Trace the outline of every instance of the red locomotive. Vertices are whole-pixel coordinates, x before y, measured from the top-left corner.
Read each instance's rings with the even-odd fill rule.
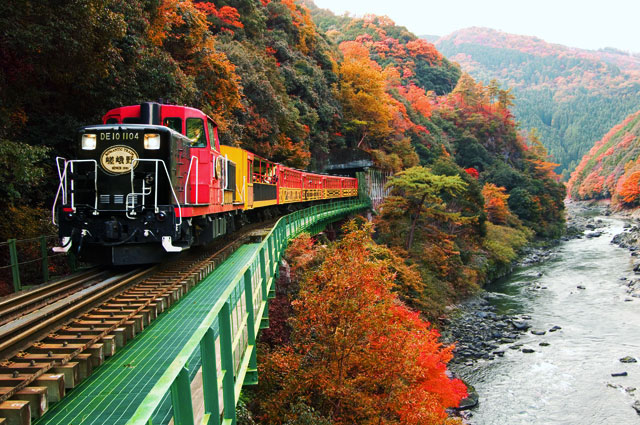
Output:
[[[56,159],[60,181],[52,212],[54,224],[58,225],[62,245],[56,251],[67,251],[73,247],[80,255],[81,259],[119,264],[138,264],[160,261],[169,252],[179,252],[192,246],[205,244],[220,236],[232,232],[241,224],[259,217],[276,216],[284,206],[295,208],[304,203],[357,196],[358,184],[355,178],[324,175],[290,168],[236,147],[220,146],[216,123],[200,110],[188,107],[147,102],[140,105],[126,106],[110,110],[103,118],[103,124],[84,127],[79,130],[77,160]]]

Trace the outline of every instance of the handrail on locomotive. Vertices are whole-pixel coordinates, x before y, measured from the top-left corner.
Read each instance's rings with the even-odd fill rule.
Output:
[[[105,114],[102,125],[87,126],[79,130],[78,159],[56,158],[60,181],[52,210],[52,221],[58,225],[62,244],[57,250],[69,250],[72,243],[86,252],[102,249],[103,254],[93,254],[100,260],[109,250],[113,264],[131,264],[162,261],[161,252],[177,252],[195,245],[204,244],[229,232],[249,221],[299,208],[305,203],[358,196],[356,178],[320,174],[294,169],[268,160],[238,147],[220,145],[216,126],[213,120],[197,109],[175,105],[163,105],[148,102],[114,109]],[[92,178],[83,177],[81,163],[91,163],[93,170],[84,169]]]

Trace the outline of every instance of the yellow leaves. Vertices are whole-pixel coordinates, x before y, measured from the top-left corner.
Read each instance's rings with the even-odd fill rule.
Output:
[[[485,200],[484,209],[487,214],[489,221],[495,224],[504,224],[511,215],[507,202],[509,197],[504,187],[499,187],[491,183],[485,183],[485,184],[482,190],[482,194]]]
[[[391,100],[385,89],[385,78],[379,66],[369,58],[368,50],[358,42],[344,42],[339,46],[345,58],[339,68],[339,74],[341,78],[339,97],[343,104],[345,120],[352,126],[352,130],[361,137],[363,142],[366,135],[375,138],[383,138],[391,134],[392,130],[390,123],[392,116],[390,108]]]

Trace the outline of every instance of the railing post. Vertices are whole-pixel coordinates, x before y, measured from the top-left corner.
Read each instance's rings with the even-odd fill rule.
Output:
[[[43,281],[44,283],[48,282],[49,278],[48,261],[48,253],[46,240],[46,236],[42,235],[40,239],[41,250],[42,260],[42,267]]]
[[[274,255],[273,254],[274,259],[276,257],[275,255],[278,247],[281,241],[281,233],[280,228],[277,228],[274,233],[273,238],[272,250]]]
[[[174,417],[174,425],[194,425],[194,421],[189,377],[188,370],[184,367],[183,367],[173,383],[170,390]]]
[[[262,278],[261,281],[262,296],[263,300],[267,300],[267,281],[268,281],[266,272],[267,268],[265,263],[266,263],[265,255],[266,253],[264,247],[258,253],[260,265],[260,270]]]
[[[17,254],[16,239],[10,239],[6,242],[8,242],[10,257],[12,273],[14,292],[17,292],[21,290],[20,275]]]
[[[286,223],[285,230],[287,233],[287,237],[288,235],[290,223],[290,215],[289,213],[286,217]]]
[[[255,322],[255,313],[253,301],[253,295],[252,274],[250,266],[244,273],[245,296],[246,306],[248,316],[247,323],[247,329],[248,345],[247,349],[251,349],[250,357],[247,372],[245,376],[244,384],[247,385],[257,384],[258,380],[257,371],[257,364]],[[266,278],[263,274],[263,281],[266,282]],[[264,258],[264,255],[260,255],[260,258]]]
[[[223,419],[230,419],[232,424],[235,425],[236,421],[235,408],[236,410],[234,367],[232,347],[232,341],[230,315],[231,308],[228,299],[222,307],[218,315],[218,319],[220,335],[221,359],[221,364],[223,375],[223,405],[224,409],[223,414]]]
[[[210,425],[220,425],[220,415],[216,359],[215,346],[215,335],[213,329],[209,328],[201,340],[200,345],[202,367],[203,393],[205,414],[210,414]]]
[[[70,252],[68,252],[67,257],[68,263],[70,268],[72,272],[76,272],[78,267],[77,266],[77,259],[74,253]]]
[[[258,254],[260,257],[260,270],[262,273],[263,278],[260,287],[260,293],[263,304],[265,303],[263,312],[260,318],[260,329],[269,329],[269,290],[267,286],[268,279],[271,275],[273,260],[273,256],[270,249],[263,249],[265,248],[269,248],[270,245],[266,245]],[[275,287],[275,279],[271,281],[271,286]],[[266,270],[270,271],[268,277],[267,275]],[[267,259],[269,266],[266,265]],[[269,257],[266,256],[268,252]]]

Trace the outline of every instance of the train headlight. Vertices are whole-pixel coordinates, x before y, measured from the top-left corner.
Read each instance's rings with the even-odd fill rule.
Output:
[[[96,134],[83,134],[82,137],[81,142],[81,146],[83,150],[95,150],[97,141]]]
[[[151,133],[149,134],[145,134],[144,137],[144,148],[150,150],[158,150],[160,147],[160,135],[155,133]]]

